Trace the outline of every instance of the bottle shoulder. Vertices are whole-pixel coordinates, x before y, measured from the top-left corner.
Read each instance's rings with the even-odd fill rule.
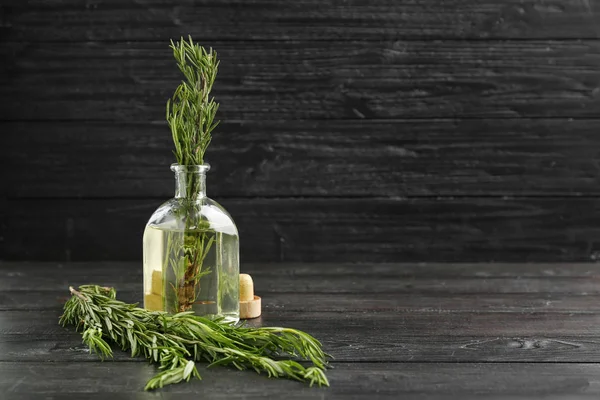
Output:
[[[198,230],[210,229],[216,232],[220,232],[232,235],[238,235],[237,227],[230,214],[217,202],[207,197],[191,202],[183,199],[175,198],[168,200],[157,208],[148,221],[147,226],[151,226],[165,230]]]

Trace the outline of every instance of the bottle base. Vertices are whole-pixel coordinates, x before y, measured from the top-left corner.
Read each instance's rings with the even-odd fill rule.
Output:
[[[226,317],[221,321],[223,322],[231,324],[236,324],[240,322],[240,321],[239,317]]]

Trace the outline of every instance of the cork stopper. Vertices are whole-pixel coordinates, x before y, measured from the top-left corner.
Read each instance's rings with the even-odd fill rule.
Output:
[[[144,299],[144,307],[150,311],[164,311],[163,303],[162,284],[162,273],[158,270],[152,271],[151,286],[151,292],[145,294]]]
[[[240,302],[239,300],[240,316],[241,319],[250,319],[259,317],[261,314],[261,298],[254,295],[254,288],[253,281],[250,275],[246,274],[240,274],[239,278],[240,284],[239,283]]]

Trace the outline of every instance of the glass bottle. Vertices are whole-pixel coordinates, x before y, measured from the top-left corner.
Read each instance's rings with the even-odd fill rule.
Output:
[[[239,321],[239,241],[237,229],[231,217],[223,207],[206,196],[206,174],[210,167],[208,164],[187,166],[173,164],[170,169],[175,173],[176,183],[175,197],[160,206],[152,215],[145,228],[143,242],[144,294],[144,307],[150,310],[165,311],[171,313],[193,310],[198,315],[214,318],[222,318],[226,321],[235,322]]]

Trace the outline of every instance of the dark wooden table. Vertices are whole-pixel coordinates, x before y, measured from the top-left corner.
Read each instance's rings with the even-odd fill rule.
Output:
[[[243,269],[254,276],[258,294],[263,297],[263,316],[251,323],[258,325],[282,325],[307,330],[318,338],[335,358],[329,373],[331,387],[320,389],[290,381],[268,379],[249,371],[237,371],[224,368],[200,369],[204,379],[187,384],[174,385],[153,393],[143,393],[144,384],[156,371],[154,366],[117,351],[114,361],[101,362],[82,345],[80,335],[56,324],[69,285],[92,283],[115,286],[123,300],[132,301],[141,299],[141,264],[116,262],[59,264],[23,263],[0,263],[0,398],[55,398],[59,399],[92,398],[174,398],[181,394],[190,394],[189,398],[315,398],[319,399],[354,398],[487,398],[598,398],[600,394],[600,266],[593,264],[404,264],[368,265],[301,264],[245,265]]]

